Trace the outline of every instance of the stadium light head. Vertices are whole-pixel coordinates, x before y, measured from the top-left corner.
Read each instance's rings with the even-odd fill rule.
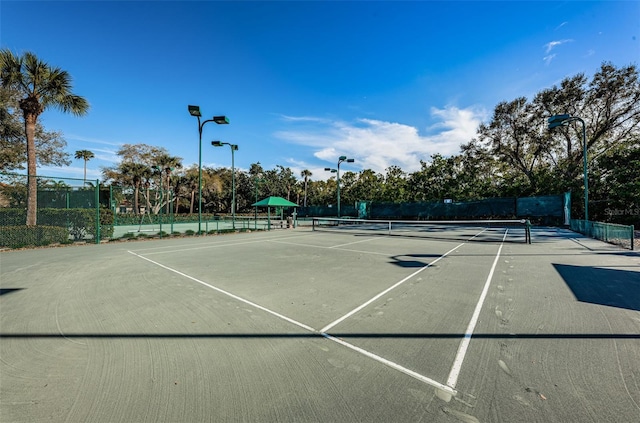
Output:
[[[220,141],[211,141],[211,145],[215,147],[219,147],[223,146],[223,143]]]
[[[347,160],[347,157],[345,156],[340,156],[338,159],[341,161]]]
[[[548,129],[552,129],[556,127],[560,126],[567,122],[571,120],[572,118],[570,114],[562,114],[560,115],[555,115],[548,118]]]
[[[352,163],[356,160],[352,159],[347,159],[346,162],[348,163]]]
[[[201,114],[199,106],[191,105],[189,105],[188,108],[190,114],[195,117],[201,117]]]
[[[225,116],[215,116],[214,115],[213,120],[216,124],[229,124],[229,119]]]

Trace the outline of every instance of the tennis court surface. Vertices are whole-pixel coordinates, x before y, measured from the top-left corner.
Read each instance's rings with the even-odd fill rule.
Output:
[[[215,422],[640,422],[640,255],[557,228],[531,228],[531,244],[527,244],[523,230],[498,228],[444,228],[386,235],[371,231],[313,231],[309,226],[290,230],[3,252],[0,256],[0,422]]]

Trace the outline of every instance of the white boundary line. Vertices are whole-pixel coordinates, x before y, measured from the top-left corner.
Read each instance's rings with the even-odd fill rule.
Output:
[[[443,384],[400,365],[333,336],[323,332],[320,332],[309,326],[255,303],[212,285],[179,271],[138,254],[129,250],[127,252],[139,258],[149,262],[164,269],[177,274],[239,301],[293,324],[299,327],[324,338],[337,343],[361,354],[424,383],[444,391],[454,396],[458,393],[456,390]]]
[[[465,244],[463,242],[452,249],[448,251],[433,261],[427,264],[419,269],[378,294],[356,308],[322,328],[320,331],[324,333],[354,314],[358,312],[392,290],[439,261],[463,245]]]
[[[469,345],[482,308],[498,262],[508,231],[506,230],[501,244],[498,250],[490,271],[485,283],[483,290],[477,303],[474,312],[468,325],[463,339],[461,341],[446,384],[453,389],[455,389],[465,356]]]

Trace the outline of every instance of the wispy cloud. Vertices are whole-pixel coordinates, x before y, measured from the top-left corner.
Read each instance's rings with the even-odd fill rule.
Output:
[[[571,42],[575,41],[571,39],[566,39],[562,40],[552,41],[544,45],[545,48],[546,46],[546,54],[550,54],[551,50],[558,46]]]
[[[553,49],[563,44],[569,43],[574,41],[571,39],[566,39],[562,40],[552,41],[544,45],[546,49],[546,54],[543,58],[543,60],[547,66],[550,65],[551,61],[558,55],[556,54],[550,54]]]
[[[557,30],[563,27],[569,23],[566,21],[565,21],[563,22],[556,27],[555,30]]]
[[[328,121],[323,119],[323,125],[305,125],[277,132],[275,136],[291,143],[313,147],[315,158],[327,162],[327,166],[333,166],[337,156],[344,155],[355,158],[354,166],[361,169],[371,169],[382,174],[389,166],[396,165],[408,172],[417,171],[420,167],[420,160],[428,161],[432,155],[438,153],[447,156],[459,153],[461,144],[468,142],[475,136],[478,125],[488,116],[484,109],[471,107],[464,109],[450,106],[442,109],[431,108],[431,117],[439,122],[427,128],[427,135],[422,135],[416,127],[400,123],[369,119],[358,119],[354,121]],[[306,120],[302,123],[307,124],[313,120]],[[295,120],[288,121],[295,124]]]

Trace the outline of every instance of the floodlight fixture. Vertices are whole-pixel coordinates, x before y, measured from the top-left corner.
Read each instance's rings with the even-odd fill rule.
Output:
[[[209,122],[215,122],[218,124],[229,124],[229,119],[225,116],[215,116],[211,119],[201,122],[202,115],[200,111],[200,107],[196,105],[188,105],[188,110],[191,116],[197,117],[198,121],[199,141],[198,177],[198,235],[201,235],[202,212],[202,133],[204,125]]]
[[[191,105],[188,106],[189,113],[193,116],[198,117],[202,117],[199,106]]]

